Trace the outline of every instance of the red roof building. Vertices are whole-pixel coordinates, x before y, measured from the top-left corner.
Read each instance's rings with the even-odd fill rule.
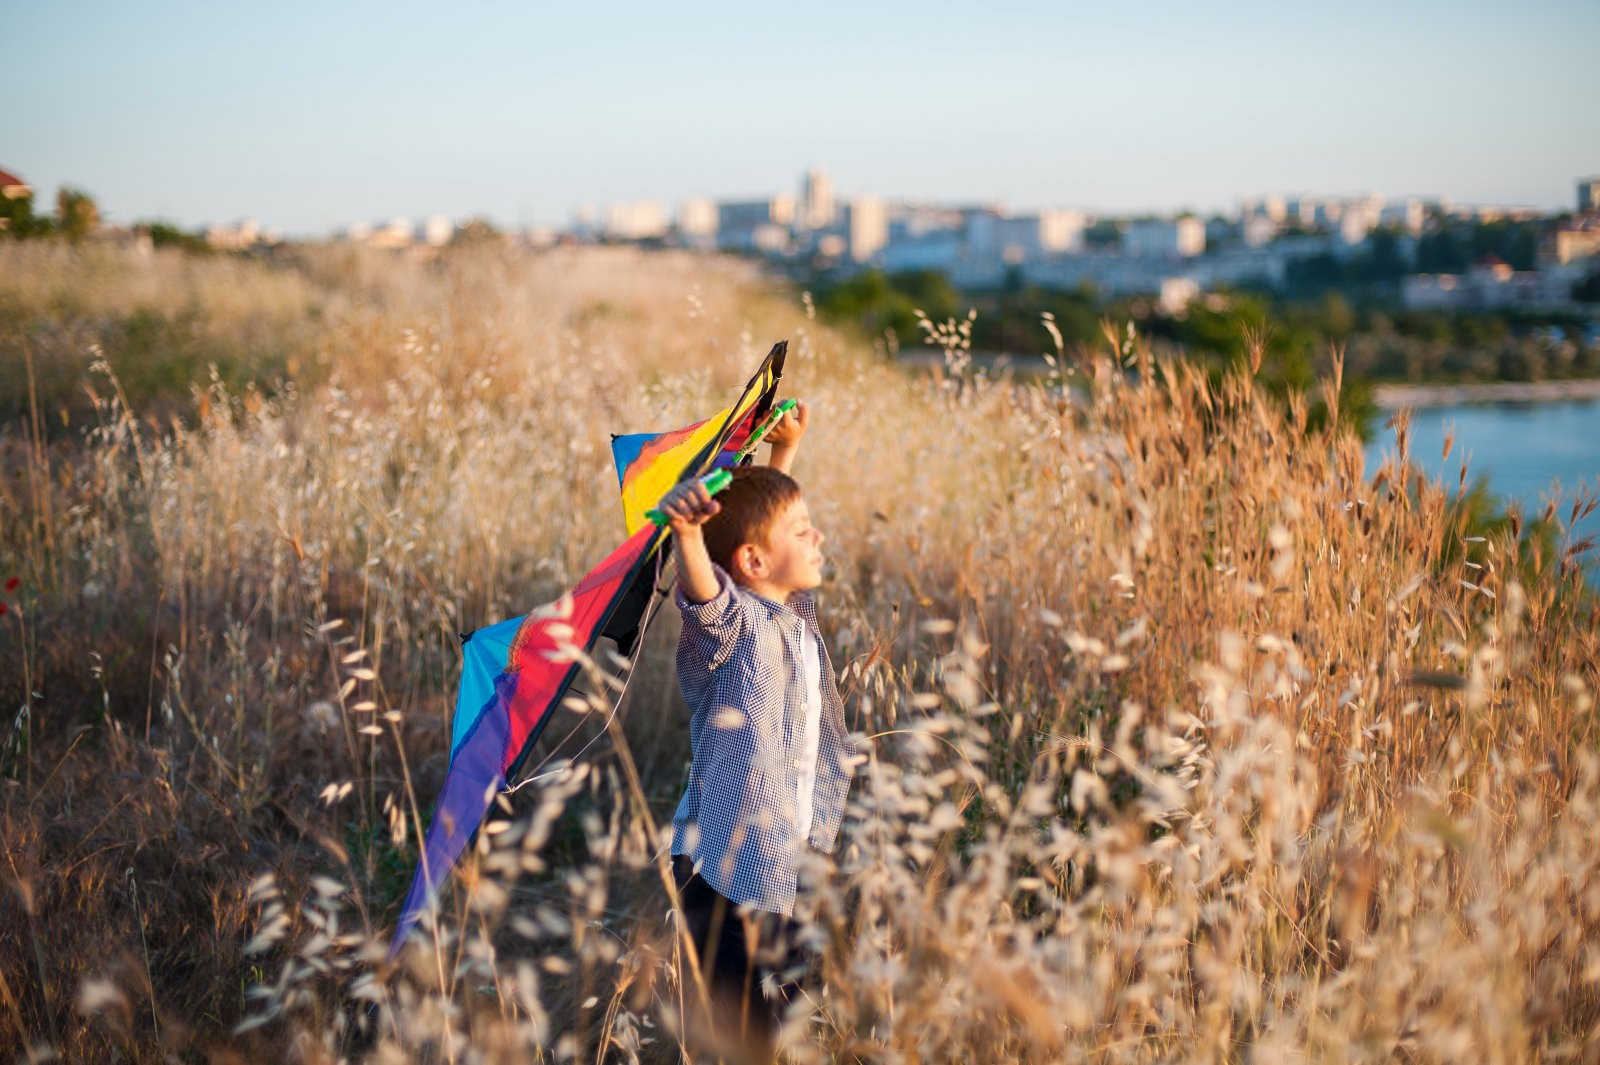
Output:
[[[32,190],[21,178],[0,168],[0,196],[10,199],[30,195]]]

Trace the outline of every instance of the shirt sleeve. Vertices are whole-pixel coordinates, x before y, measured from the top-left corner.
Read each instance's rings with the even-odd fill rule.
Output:
[[[735,584],[722,568],[713,564],[713,570],[718,582],[718,593],[703,603],[690,602],[684,595],[681,586],[675,588],[674,598],[682,616],[684,636],[707,664],[708,669],[714,670],[730,657],[744,630],[743,609]]]

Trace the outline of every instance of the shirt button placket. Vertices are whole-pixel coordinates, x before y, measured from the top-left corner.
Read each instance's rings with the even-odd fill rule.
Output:
[[[785,723],[785,794],[798,819],[798,753],[800,725],[796,708],[802,706],[802,680],[799,669],[803,659],[800,646],[795,638],[794,629],[790,618],[784,617],[780,622],[792,668],[786,668],[784,719]]]

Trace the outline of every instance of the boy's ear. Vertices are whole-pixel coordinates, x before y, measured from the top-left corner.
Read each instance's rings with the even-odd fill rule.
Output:
[[[765,560],[757,546],[750,543],[745,543],[736,548],[731,559],[736,569],[736,575],[758,578],[763,577],[765,572]]]

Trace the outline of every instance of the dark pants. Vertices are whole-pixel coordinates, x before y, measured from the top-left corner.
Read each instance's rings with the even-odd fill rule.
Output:
[[[673,856],[673,870],[689,932],[696,949],[701,972],[712,1007],[712,1039],[718,1051],[737,1060],[769,1062],[774,1056],[776,1035],[790,996],[795,993],[803,960],[796,945],[797,922],[777,914],[752,909],[741,915],[736,904],[721,895],[693,870],[693,862],[684,855]],[[684,972],[684,1005],[693,1013],[699,1013],[698,992],[691,974]],[[761,985],[767,976],[777,983],[778,997],[767,999]]]

